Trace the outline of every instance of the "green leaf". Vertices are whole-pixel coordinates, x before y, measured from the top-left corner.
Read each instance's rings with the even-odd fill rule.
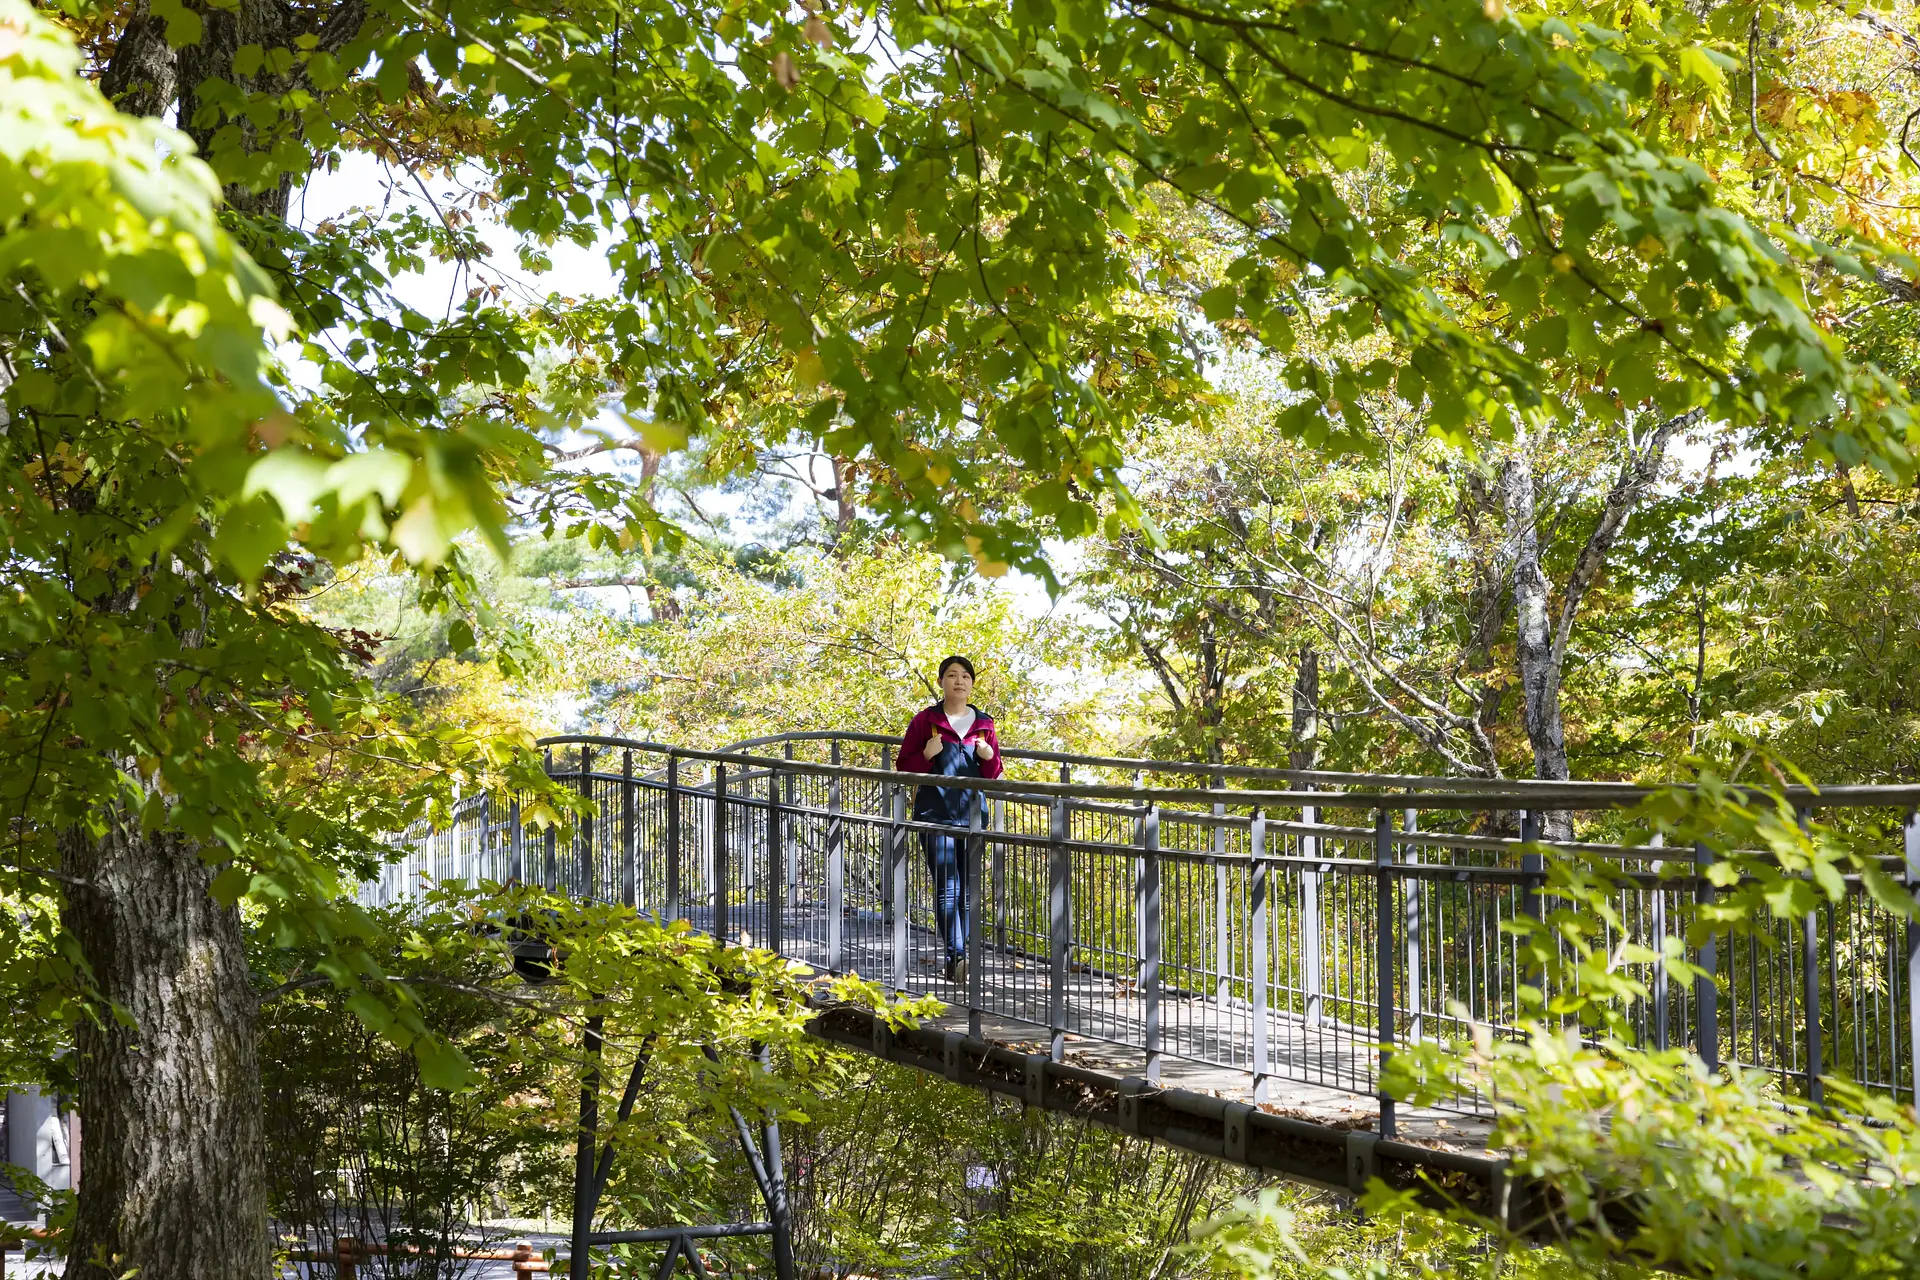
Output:
[[[474,1070],[468,1058],[459,1048],[439,1036],[427,1035],[415,1040],[412,1047],[421,1072],[422,1082],[429,1088],[453,1092],[470,1088],[475,1080]]]

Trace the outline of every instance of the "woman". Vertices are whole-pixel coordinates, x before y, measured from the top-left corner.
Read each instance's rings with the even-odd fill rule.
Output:
[[[917,713],[906,730],[895,769],[947,777],[999,778],[1003,771],[993,719],[968,701],[974,684],[974,667],[967,658],[955,655],[943,660],[937,676],[943,700]],[[922,831],[921,840],[933,886],[937,924],[946,950],[945,975],[957,984],[965,982],[968,921],[965,868],[966,837]],[[969,825],[977,792],[963,788],[928,785],[917,789],[913,815],[917,821],[963,828]]]

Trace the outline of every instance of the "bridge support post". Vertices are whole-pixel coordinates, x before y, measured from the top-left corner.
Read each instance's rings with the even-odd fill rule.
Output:
[[[1719,1069],[1717,961],[1717,941],[1710,933],[1699,949],[1697,964],[1702,973],[1695,979],[1696,1029],[1696,1050],[1710,1073]],[[1694,894],[1696,906],[1709,906],[1715,902],[1715,889],[1705,877],[1705,869],[1713,860],[1704,842],[1697,842],[1693,850],[1697,876]]]
[[[965,996],[969,1012],[969,1035],[976,1040],[982,1039],[982,1007],[984,1000],[984,913],[981,909],[982,867],[985,852],[984,819],[985,798],[982,792],[975,790],[971,794],[969,832],[962,866],[963,886],[963,924],[966,934],[967,968]]]
[[[1143,1024],[1147,1082],[1156,1087],[1160,1086],[1162,1070],[1162,973],[1162,905],[1160,843],[1160,812],[1157,803],[1149,803],[1142,821],[1142,843],[1140,884],[1137,896],[1141,915],[1142,954],[1140,983],[1143,1000]]]
[[[1384,1088],[1385,1073],[1393,1055],[1396,1027],[1395,975],[1396,955],[1394,887],[1395,877],[1392,812],[1383,808],[1376,815],[1375,832],[1376,960],[1378,1071],[1376,1091],[1379,1111],[1378,1136],[1390,1139],[1396,1135],[1395,1099]]]
[[[1050,806],[1048,859],[1049,871],[1049,1024],[1051,1031],[1050,1059],[1055,1062],[1063,1061],[1067,1018],[1067,992],[1070,940],[1071,855],[1067,844],[1068,828],[1067,804],[1065,798],[1056,798]]]
[[[680,764],[679,754],[670,752],[667,760],[666,815],[666,853],[664,918],[670,922],[682,917],[682,840]]]
[[[623,751],[621,805],[621,847],[620,900],[623,905],[633,909],[637,904],[637,882],[634,775],[632,750]]]
[[[887,901],[893,986],[898,991],[907,991],[910,977],[910,937],[909,868],[907,852],[908,834],[904,825],[906,818],[906,790],[895,784],[889,792],[890,820],[887,845]]]
[[[585,1028],[585,1048],[588,1058],[581,1085],[578,1128],[576,1135],[576,1162],[569,1265],[570,1280],[590,1280],[591,1262],[588,1240],[596,1208],[598,1185],[597,1173],[600,1069],[604,1041],[602,1015],[595,1014],[588,1017]]]
[[[839,973],[844,967],[843,944],[843,911],[845,874],[843,806],[843,780],[837,774],[828,780],[828,815],[826,835],[826,916],[827,966],[830,972]],[[836,766],[841,765],[841,743],[836,739],[831,745],[830,763]]]
[[[711,877],[712,931],[715,940],[725,946],[729,932],[729,887],[727,773],[725,764],[715,763],[712,770],[713,818],[710,870]]]
[[[1907,965],[1909,1029],[1908,1050],[1913,1107],[1920,1113],[1920,921],[1910,919],[1906,924],[1905,933]],[[1909,809],[1904,830],[1905,869],[1907,885],[1916,898],[1920,898],[1920,810]]]
[[[1260,1105],[1268,1101],[1271,1087],[1268,1012],[1270,981],[1270,958],[1269,953],[1270,921],[1271,865],[1265,861],[1266,821],[1263,813],[1257,809],[1252,814],[1250,830],[1250,856],[1251,962],[1250,985],[1252,1071],[1254,1075],[1253,1101]]]

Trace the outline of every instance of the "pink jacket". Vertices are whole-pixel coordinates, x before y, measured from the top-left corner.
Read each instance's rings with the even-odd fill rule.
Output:
[[[917,713],[908,726],[896,759],[896,771],[926,773],[934,772],[940,761],[940,756],[928,761],[923,750],[930,736],[938,735],[944,742],[970,748],[975,742],[984,740],[993,750],[993,759],[981,762],[969,749],[967,754],[972,757],[978,768],[978,776],[989,779],[1001,778],[1004,770],[994,722],[990,715],[975,706],[976,719],[964,741],[955,733],[945,714],[943,704],[935,703]]]

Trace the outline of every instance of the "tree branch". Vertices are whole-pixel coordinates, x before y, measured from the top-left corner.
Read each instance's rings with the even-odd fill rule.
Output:
[[[1617,480],[1605,497],[1601,518],[1582,548],[1565,588],[1550,654],[1550,662],[1558,669],[1564,659],[1576,614],[1586,592],[1600,572],[1634,509],[1638,506],[1657,479],[1667,449],[1674,435],[1700,421],[1704,412],[1696,408],[1659,423],[1637,451],[1630,443]]]

